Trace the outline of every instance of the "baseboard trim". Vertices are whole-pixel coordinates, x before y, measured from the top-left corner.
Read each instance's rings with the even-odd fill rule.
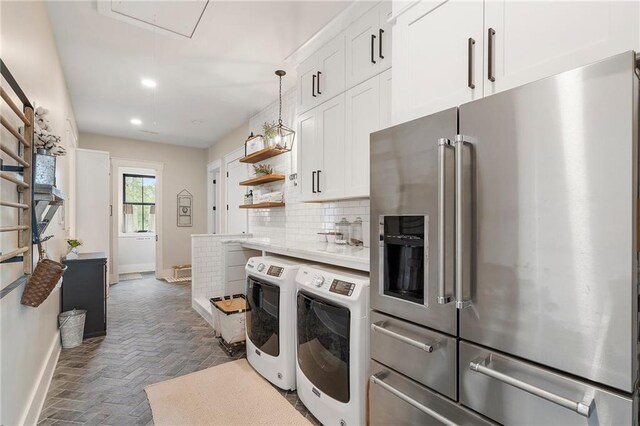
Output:
[[[28,406],[23,416],[23,421],[19,424],[28,425],[37,425],[52,379],[61,351],[60,333],[58,331],[54,336],[47,358],[41,369],[38,382],[32,392]]]

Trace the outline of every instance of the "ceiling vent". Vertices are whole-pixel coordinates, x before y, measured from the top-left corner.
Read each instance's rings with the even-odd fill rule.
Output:
[[[169,35],[192,38],[210,0],[166,1],[135,1],[97,0],[97,11],[102,15],[152,31]]]

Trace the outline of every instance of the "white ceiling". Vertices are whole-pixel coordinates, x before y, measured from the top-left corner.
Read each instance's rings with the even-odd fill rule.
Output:
[[[295,84],[295,70],[283,60],[347,6],[349,2],[325,1],[209,1],[191,38],[159,29],[153,30],[153,16],[157,25],[188,34],[202,8],[203,0],[172,2],[157,1],[127,5],[120,1],[109,1],[111,9],[137,16],[140,22],[134,24],[100,14],[96,1],[57,1],[47,2],[59,52],[80,131],[196,147],[208,147],[277,98],[278,84],[274,71],[281,67],[289,73],[284,79],[285,89]],[[141,78],[151,78],[157,81],[156,90],[141,86]],[[143,125],[135,126],[129,122],[133,118],[139,118]]]

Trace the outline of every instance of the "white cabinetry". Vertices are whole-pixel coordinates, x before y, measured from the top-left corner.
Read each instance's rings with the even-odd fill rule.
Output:
[[[346,87],[350,88],[390,67],[391,63],[391,32],[387,20],[391,13],[391,3],[387,1],[379,4],[353,23],[346,31]]]
[[[304,112],[330,99],[334,96],[344,91],[345,87],[345,60],[344,33],[325,45],[298,66],[297,71],[298,78],[297,85],[297,101],[298,113]]]
[[[406,121],[600,60],[627,50],[640,50],[640,1],[562,1],[554,2],[501,0],[467,1],[462,0],[434,1],[424,0],[410,4],[394,1],[395,23],[393,28],[394,82],[392,101],[394,123]]]
[[[597,61],[624,51],[640,49],[640,1],[568,1],[546,2],[498,0],[487,0],[485,4],[486,49],[485,58],[492,61],[492,75],[489,75],[488,62],[485,67],[485,96]],[[488,31],[492,31],[491,39]]]
[[[344,189],[345,177],[344,173],[345,163],[345,124],[344,93],[298,116],[298,133],[301,141],[300,158],[300,173],[301,195],[302,201],[317,201],[338,199],[344,197]]]
[[[452,106],[482,97],[482,65],[483,23],[483,3],[478,1],[450,0],[445,2],[439,1],[423,1],[408,10],[398,18],[394,30],[394,87],[392,104],[395,123],[411,120]]]

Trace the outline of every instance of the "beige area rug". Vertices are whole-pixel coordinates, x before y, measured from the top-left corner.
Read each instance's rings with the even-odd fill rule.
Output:
[[[145,387],[151,408],[154,424],[158,426],[209,425],[310,425],[311,423],[304,417],[267,381],[254,371],[244,358],[163,382]]]

